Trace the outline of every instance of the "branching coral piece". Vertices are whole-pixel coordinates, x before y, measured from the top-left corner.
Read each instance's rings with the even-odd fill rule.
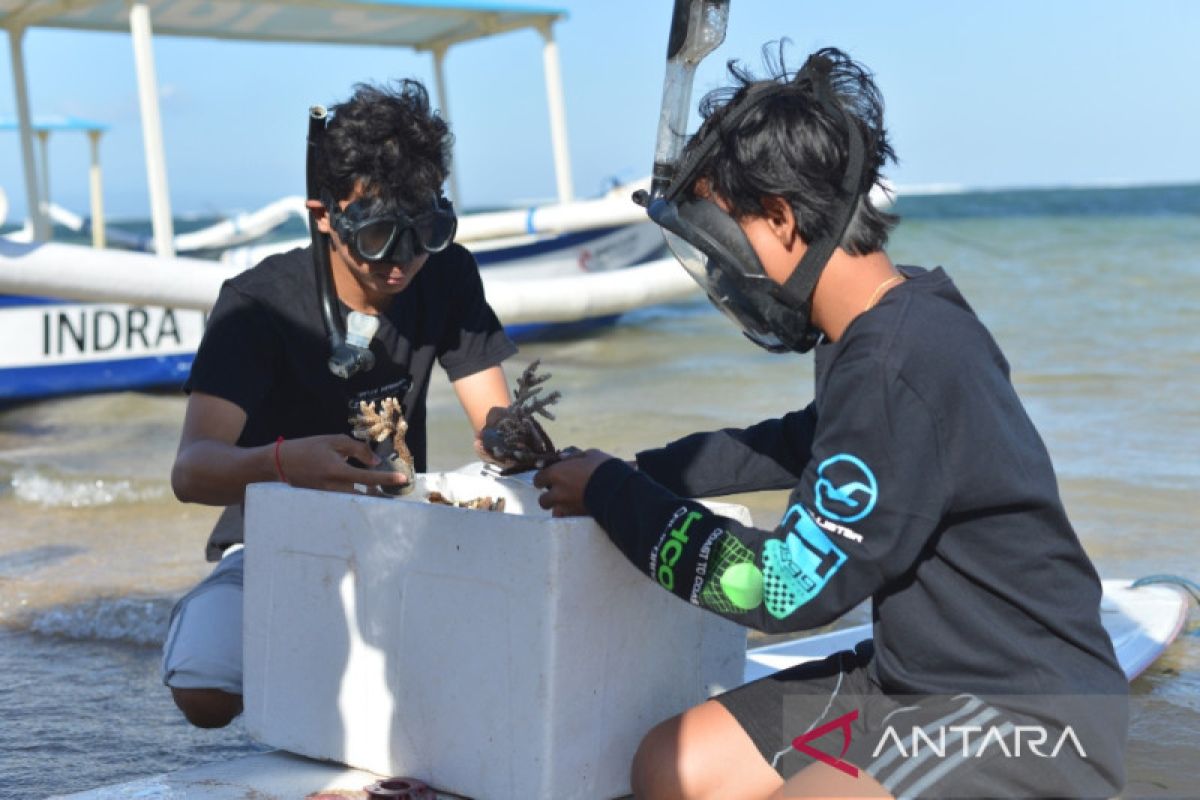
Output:
[[[512,464],[504,473],[511,474],[545,466],[561,457],[549,436],[535,417],[539,415],[548,419],[556,419],[548,408],[561,400],[561,392],[555,391],[543,397],[539,397],[550,374],[537,374],[540,360],[536,360],[523,371],[516,384],[513,403],[506,408],[493,408],[488,415],[487,424],[481,434],[481,441],[485,450],[499,462]]]
[[[395,397],[387,397],[379,403],[378,410],[373,402],[363,401],[359,403],[359,413],[349,421],[353,426],[353,436],[364,441],[381,442],[389,436],[397,434],[402,438],[407,430],[407,423],[404,419],[401,405]]]
[[[437,491],[433,491],[427,494],[426,498],[429,503],[476,510],[504,512],[505,502],[504,497],[494,498],[485,496],[468,500],[454,501]]]
[[[555,391],[543,398],[536,397],[543,389],[543,385],[552,375],[548,373],[537,375],[537,369],[540,364],[540,359],[531,363],[517,380],[514,403],[509,407],[516,415],[531,418],[536,413],[552,420],[556,418],[546,409],[556,403],[561,399],[560,391]]]
[[[391,494],[405,494],[412,490],[415,473],[414,459],[406,443],[408,424],[404,418],[401,404],[396,397],[387,397],[377,404],[367,401],[360,401],[358,413],[349,420],[354,438],[372,443],[372,450],[382,460],[376,469],[404,473],[409,480],[405,485],[397,487],[382,487],[385,492]]]

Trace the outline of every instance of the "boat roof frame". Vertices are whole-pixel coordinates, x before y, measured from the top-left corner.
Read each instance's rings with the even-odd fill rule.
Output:
[[[173,255],[173,220],[170,207],[152,42],[155,31],[160,35],[248,41],[407,47],[433,56],[435,90],[443,118],[449,118],[443,60],[453,45],[532,27],[543,38],[543,63],[550,118],[550,130],[559,203],[573,200],[560,63],[552,26],[566,16],[566,10],[473,0],[249,0],[0,0],[0,27],[8,30],[28,206],[36,241],[48,240],[50,226],[40,194],[33,149],[34,127],[31,116],[22,42],[25,31],[31,28],[130,32],[134,49],[155,246],[159,255]],[[458,200],[457,178],[450,174],[451,199]]]
[[[397,46],[431,52],[463,42],[526,28],[540,29],[567,16],[563,9],[473,0],[418,0],[238,0],[156,0],[152,3],[158,35],[270,42]],[[119,32],[128,31],[125,0],[0,0],[0,28],[43,28]],[[432,36],[408,36],[403,14],[428,27]],[[193,13],[206,5],[226,10],[203,17]],[[369,33],[363,27],[371,21],[379,27]],[[323,25],[306,25],[316,19],[327,22]],[[304,18],[288,22],[288,14]],[[353,13],[372,15],[354,18]]]
[[[90,155],[89,174],[89,202],[92,220],[91,226],[93,246],[103,248],[106,243],[101,171],[99,159],[99,139],[110,127],[104,123],[67,115],[54,115],[32,118],[30,128],[40,144],[41,158],[38,187],[40,207],[49,215],[50,192],[49,187],[49,138],[52,133],[83,133],[88,138]],[[0,116],[0,132],[15,131],[22,134],[21,121],[8,116]],[[8,212],[6,202],[0,202],[0,225]]]

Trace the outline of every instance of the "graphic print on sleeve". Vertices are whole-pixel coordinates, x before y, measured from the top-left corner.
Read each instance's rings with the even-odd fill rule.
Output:
[[[692,524],[704,515],[683,505],[674,513],[650,556],[650,573],[662,587],[669,591],[673,591],[675,586],[675,567],[689,540],[689,530]]]
[[[777,619],[783,619],[814,598],[846,561],[847,557],[814,522],[808,510],[801,503],[790,507],[779,528],[787,533],[783,539],[772,538],[765,542],[762,554],[764,587],[763,593],[767,611]]]
[[[879,513],[880,483],[865,459],[840,450],[840,454],[813,463],[806,480],[793,493],[788,511],[772,530],[759,529],[716,514],[697,503],[679,498],[620,461],[605,463],[596,495],[625,483],[648,495],[642,505],[656,512],[645,514],[640,537],[613,541],[660,586],[692,604],[763,630],[783,629],[783,624],[822,625],[871,593],[863,578],[878,576],[862,547],[864,535],[853,528],[863,519]],[[605,529],[635,530],[638,522],[611,518],[614,507],[605,503]]]
[[[706,542],[705,547],[716,551],[715,559],[703,547],[700,554],[706,573],[709,563],[713,565],[710,574],[706,577],[697,565],[697,588],[691,599],[694,604],[703,606],[723,614],[735,614],[757,609],[763,602],[763,574],[756,564],[753,551],[735,538],[719,529],[713,533],[718,535],[713,543]]]

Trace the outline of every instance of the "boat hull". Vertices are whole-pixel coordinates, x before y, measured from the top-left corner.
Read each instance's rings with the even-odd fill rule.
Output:
[[[187,376],[208,315],[205,311],[139,304],[77,302],[44,297],[0,295],[0,404],[71,394],[180,386]],[[510,283],[528,288],[564,277],[614,272],[640,263],[662,251],[662,238],[651,222],[550,236],[524,236],[480,244],[474,248],[489,287]],[[580,336],[615,322],[621,314],[584,312],[571,319],[528,320],[505,326],[510,336],[519,341]]]
[[[0,301],[0,404],[59,395],[181,385],[188,375],[208,314],[197,310],[110,303],[82,303],[43,298],[1,296]]]

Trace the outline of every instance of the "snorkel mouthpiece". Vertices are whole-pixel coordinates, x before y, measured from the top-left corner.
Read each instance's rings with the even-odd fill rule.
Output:
[[[335,349],[329,360],[329,370],[340,378],[348,378],[356,372],[364,372],[374,366],[374,355],[371,351],[371,339],[379,328],[379,318],[372,314],[365,314],[360,311],[351,311],[346,321],[347,330],[345,343]],[[346,374],[342,374],[343,368]]]
[[[354,346],[347,343],[342,343],[334,348],[327,363],[331,373],[340,378],[347,379],[358,372],[371,370],[375,363],[375,358],[369,349]]]
[[[347,343],[355,347],[368,348],[371,340],[378,329],[380,322],[378,317],[358,311],[351,311],[348,316],[348,328]]]

